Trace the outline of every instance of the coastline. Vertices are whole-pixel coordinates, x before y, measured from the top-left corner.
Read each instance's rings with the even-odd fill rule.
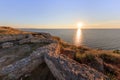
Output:
[[[25,74],[26,74],[30,73],[28,71],[32,72],[33,70],[37,68],[40,64],[45,62],[53,75],[56,79],[63,80],[74,80],[75,77],[77,79],[75,80],[79,80],[83,79],[85,80],[92,79],[99,80],[104,79],[106,80],[113,79],[115,80],[120,79],[120,62],[119,64],[120,59],[120,55],[119,51],[105,50],[96,49],[92,49],[88,47],[84,46],[77,46],[64,42],[66,41],[61,40],[61,38],[53,36],[48,33],[42,33],[28,32],[20,31],[12,28],[6,27],[8,28],[4,27],[1,29],[0,27],[1,32],[0,39],[1,46],[0,50],[1,52],[0,64],[4,63],[3,67],[1,64],[0,69],[0,79],[16,79],[14,80],[25,78]],[[9,53],[10,50],[12,53],[12,57]],[[19,53],[19,51],[22,51],[23,54]],[[18,52],[15,52],[17,48],[18,48]],[[21,50],[21,45],[24,48],[22,49]],[[19,57],[20,57],[20,59],[16,59]],[[15,58],[12,60],[10,59]],[[26,50],[23,49],[26,48]],[[15,57],[16,55],[17,57],[17,58]],[[21,69],[21,71],[18,70]],[[89,72],[93,71],[92,72],[92,73]],[[82,69],[83,71],[80,70]]]

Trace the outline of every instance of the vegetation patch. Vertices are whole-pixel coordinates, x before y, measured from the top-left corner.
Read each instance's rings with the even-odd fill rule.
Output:
[[[120,54],[120,50],[114,50],[113,53],[115,53]]]

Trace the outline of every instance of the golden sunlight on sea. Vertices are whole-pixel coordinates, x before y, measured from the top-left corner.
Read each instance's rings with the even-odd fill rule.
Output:
[[[81,30],[83,26],[83,24],[82,23],[78,23],[77,26],[77,31],[76,32],[74,42],[75,40],[74,44],[77,46],[80,46],[82,41],[82,30]]]

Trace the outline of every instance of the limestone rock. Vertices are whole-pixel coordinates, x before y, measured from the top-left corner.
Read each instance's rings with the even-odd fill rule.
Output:
[[[31,43],[30,38],[25,38],[27,39],[23,39],[19,41],[19,44],[30,43],[30,41]]]
[[[2,48],[8,48],[13,46],[13,43],[11,42],[6,42],[2,44]]]

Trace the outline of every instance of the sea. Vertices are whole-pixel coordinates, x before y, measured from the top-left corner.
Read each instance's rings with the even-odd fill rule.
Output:
[[[73,44],[77,46],[80,46],[84,45],[92,48],[100,49],[111,50],[115,50],[119,49],[120,51],[120,29],[21,29],[25,31],[39,32],[43,32],[50,33],[51,35],[60,37],[60,38],[69,43]]]

